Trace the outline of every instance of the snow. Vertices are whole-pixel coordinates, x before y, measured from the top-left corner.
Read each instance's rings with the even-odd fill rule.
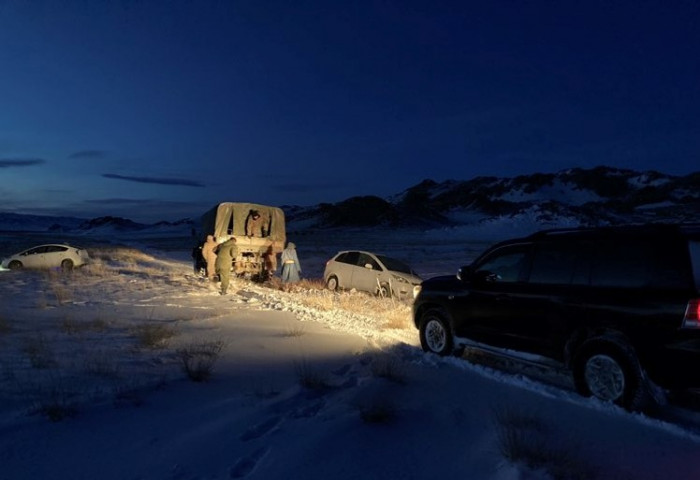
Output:
[[[576,186],[558,179],[554,179],[551,185],[545,185],[541,186],[536,190],[530,193],[526,193],[522,188],[518,189],[509,190],[504,194],[500,196],[501,199],[513,202],[555,201],[565,204],[579,206],[591,202],[599,202],[604,199],[592,191],[583,189],[576,188]]]
[[[689,408],[670,404],[654,417],[631,413],[574,393],[568,374],[472,354],[467,358],[440,358],[422,353],[408,302],[376,299],[358,292],[332,293],[303,283],[283,288],[237,280],[230,295],[220,297],[215,285],[192,273],[187,239],[156,238],[145,235],[137,240],[138,249],[124,254],[98,239],[83,239],[96,254],[94,264],[65,276],[57,272],[0,272],[0,433],[0,478],[5,479],[338,479],[413,479],[458,478],[505,480],[563,478],[622,479],[697,478],[700,473],[700,414]],[[358,231],[298,234],[295,238],[305,278],[319,278],[326,260],[338,249],[361,248],[402,258],[424,276],[453,273],[487,246],[477,229],[444,232]],[[208,381],[192,382],[182,370],[182,352],[197,345],[222,346]],[[163,344],[150,348],[137,340],[145,324],[173,334]],[[509,461],[503,450],[515,454],[529,449],[545,455],[524,455],[524,460]],[[495,227],[483,237],[507,233]]]

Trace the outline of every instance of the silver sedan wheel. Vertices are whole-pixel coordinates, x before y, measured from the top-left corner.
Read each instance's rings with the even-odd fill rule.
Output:
[[[585,365],[584,374],[586,384],[593,395],[601,400],[614,402],[623,396],[625,388],[625,374],[620,364],[614,359],[608,355],[598,354],[589,358]]]
[[[336,291],[338,286],[338,282],[336,278],[334,277],[330,277],[327,282],[327,288],[332,291]]]
[[[432,352],[441,352],[445,349],[447,340],[447,333],[442,323],[437,320],[429,320],[425,327],[425,341],[427,345]]]

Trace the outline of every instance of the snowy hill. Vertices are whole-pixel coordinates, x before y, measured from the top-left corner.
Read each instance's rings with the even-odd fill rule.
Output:
[[[60,232],[78,234],[105,234],[134,232],[138,231],[146,233],[182,233],[189,234],[195,223],[190,219],[184,219],[173,222],[162,221],[154,224],[144,224],[120,217],[107,216],[90,219],[71,217],[61,217],[26,215],[0,212],[0,231],[52,232]]]
[[[604,167],[589,169],[570,169],[550,174],[539,173],[511,178],[479,177],[466,181],[451,180],[440,183],[430,180],[426,180],[398,194],[385,199],[371,196],[353,198],[334,204],[323,204],[309,208],[285,207],[290,224],[320,227],[357,226],[361,227],[385,225],[389,226],[446,227],[492,223],[498,220],[521,221],[525,219],[543,226],[572,225],[598,225],[630,222],[671,221],[700,221],[700,172],[684,176],[672,176],[653,171],[641,172]]]
[[[86,221],[82,218],[32,215],[26,215],[0,212],[0,230],[9,231],[53,231],[72,230]]]
[[[526,224],[535,227],[570,226],[669,221],[700,222],[700,172],[684,176],[673,176],[653,171],[641,172],[600,166],[590,169],[573,168],[554,173],[538,173],[510,178],[478,177],[468,180],[450,180],[439,183],[428,179],[397,194],[384,198],[376,196],[357,196],[335,203],[322,203],[312,206],[283,206],[289,232],[302,231],[309,228],[367,227],[416,228],[425,230],[496,225]],[[174,222],[159,222],[155,224],[140,224],[124,218],[107,216],[89,220],[71,217],[56,217],[0,213],[0,231],[56,231],[82,234],[139,232],[167,233],[190,232],[198,227],[197,220],[185,219]]]

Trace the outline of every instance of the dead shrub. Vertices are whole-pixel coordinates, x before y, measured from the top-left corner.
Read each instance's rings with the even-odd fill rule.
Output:
[[[305,388],[311,390],[321,390],[328,387],[328,382],[326,376],[311,367],[306,359],[302,359],[301,361],[295,363],[295,369],[300,385]]]
[[[356,407],[363,422],[369,424],[388,424],[394,422],[397,417],[397,411],[395,405],[389,400],[385,398],[373,398],[372,400],[357,404]]]
[[[12,328],[10,322],[4,317],[0,317],[0,335],[9,334],[12,330]]]
[[[163,324],[146,324],[135,327],[133,330],[141,346],[154,349],[157,348],[165,348],[168,346],[169,340],[177,334],[176,330],[171,326]]]
[[[98,333],[106,331],[108,327],[108,323],[104,320],[100,319],[95,319],[88,321],[81,321],[73,319],[69,317],[64,317],[61,325],[61,329],[64,333],[71,334],[78,334],[86,332],[93,332]]]
[[[204,382],[210,379],[215,364],[224,346],[223,341],[201,341],[197,343],[190,344],[177,350],[177,353],[182,363],[183,370],[189,379],[195,382]]]
[[[84,368],[87,373],[105,378],[121,378],[121,372],[119,366],[110,354],[102,351],[98,351],[87,355],[84,361]]]
[[[320,290],[325,290],[325,285],[322,279],[301,279],[300,281],[292,283],[284,283],[279,277],[274,277],[266,281],[267,286],[276,290],[288,292],[292,292]]]
[[[28,357],[33,368],[40,369],[44,369],[52,367],[56,365],[54,353],[46,338],[40,334],[35,336],[25,339],[21,349]]]
[[[139,388],[134,385],[118,385],[114,391],[114,398],[113,403],[115,407],[128,406],[133,406],[138,407],[144,405],[144,398]]]
[[[575,455],[576,448],[563,446],[560,441],[554,445],[544,423],[538,418],[528,413],[518,412],[504,408],[494,410],[493,418],[496,429],[498,446],[501,453],[509,462],[523,465],[530,469],[546,471],[554,480],[589,480],[595,477],[595,471],[581,459]]]
[[[48,285],[48,290],[52,295],[58,306],[71,302],[74,297],[72,289],[65,283],[65,279],[66,273],[61,271],[53,270],[48,270],[46,273],[46,277]]]
[[[300,337],[306,334],[306,325],[300,322],[296,322],[298,323],[289,324],[286,328],[282,335],[285,337],[296,338]]]
[[[373,377],[383,378],[392,382],[402,385],[406,383],[405,375],[399,361],[395,358],[388,355],[385,355],[374,358],[370,366]]]
[[[37,413],[43,415],[53,422],[57,422],[76,415],[78,411],[76,402],[74,400],[75,394],[68,389],[61,377],[55,377],[47,384],[42,386],[34,391],[33,395],[34,399],[32,410]]]

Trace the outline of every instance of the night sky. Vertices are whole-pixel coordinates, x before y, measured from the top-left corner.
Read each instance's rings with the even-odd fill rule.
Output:
[[[306,205],[340,201],[355,195],[391,196],[427,178],[467,180],[482,175],[503,177],[601,165],[682,175],[700,170],[700,1],[416,1],[294,0],[198,1],[0,0],[0,212],[87,217],[114,215],[145,222],[196,217],[220,201],[244,201],[277,205]]]

